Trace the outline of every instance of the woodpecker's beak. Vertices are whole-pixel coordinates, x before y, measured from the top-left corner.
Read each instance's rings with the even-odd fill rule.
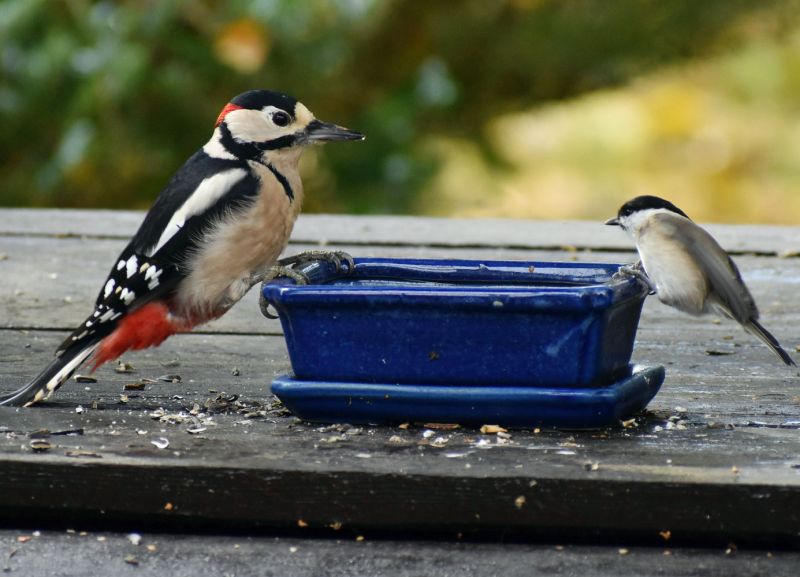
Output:
[[[617,217],[608,220],[603,224],[607,225],[620,226],[620,223]]]
[[[331,123],[326,123],[315,119],[306,126],[306,140],[310,143],[331,141],[354,140],[362,140],[365,138],[363,134]]]

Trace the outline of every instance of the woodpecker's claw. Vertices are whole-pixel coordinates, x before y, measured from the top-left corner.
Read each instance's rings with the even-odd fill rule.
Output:
[[[636,277],[648,286],[650,296],[656,294],[656,287],[651,280],[644,269],[641,260],[631,265],[624,265],[619,267],[618,271],[614,276],[622,275]]]
[[[292,279],[298,285],[304,285],[309,284],[309,279],[304,273],[279,264],[276,266],[271,267],[260,273],[256,274],[251,277],[252,286],[259,283],[265,283],[282,276]],[[268,302],[264,296],[262,291],[259,296],[259,306],[262,313],[266,318],[273,319],[279,318],[279,316],[270,310],[271,303]]]
[[[262,291],[259,296],[259,306],[263,316],[269,319],[278,319],[279,315],[277,313],[273,313],[271,309],[270,311],[271,304],[264,296]]]
[[[318,261],[330,262],[334,265],[336,273],[351,274],[354,270],[355,265],[353,257],[347,253],[342,251],[333,251],[312,250],[305,251],[296,255],[278,260],[278,265],[283,266],[291,266],[296,269],[298,266]],[[346,262],[346,270],[342,265]]]

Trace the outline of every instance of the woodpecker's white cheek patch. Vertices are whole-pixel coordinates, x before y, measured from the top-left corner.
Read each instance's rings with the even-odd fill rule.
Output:
[[[272,120],[272,114],[280,109],[273,106],[268,106],[261,110],[254,110],[244,109],[233,111],[226,116],[226,124],[233,137],[240,142],[264,142],[292,134],[298,129],[296,123],[291,123],[285,127],[278,127]]]
[[[212,207],[216,202],[226,194],[241,180],[247,175],[246,170],[239,168],[235,168],[216,174],[205,179],[201,182],[192,194],[175,213],[167,224],[155,246],[146,255],[151,256],[155,254],[172,238],[179,232],[189,218],[202,214]]]

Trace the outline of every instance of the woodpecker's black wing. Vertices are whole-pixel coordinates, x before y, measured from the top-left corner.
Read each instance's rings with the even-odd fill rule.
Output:
[[[258,194],[258,184],[249,169],[241,161],[212,158],[201,149],[192,156],[174,176],[152,206],[138,230],[113,266],[97,298],[94,311],[59,347],[58,355],[75,346],[80,347],[84,339],[98,336],[102,338],[112,332],[123,315],[151,301],[168,297],[188,274],[186,260],[197,247],[203,229],[219,221],[226,211],[247,203]]]

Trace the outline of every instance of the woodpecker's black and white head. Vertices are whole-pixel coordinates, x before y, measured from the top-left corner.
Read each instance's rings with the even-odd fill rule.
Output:
[[[632,233],[646,225],[650,217],[655,214],[667,212],[679,215],[690,220],[687,214],[672,203],[662,198],[650,195],[644,195],[636,197],[625,203],[620,207],[617,217],[607,220],[604,224],[619,226],[627,232]]]
[[[263,90],[251,90],[236,96],[221,111],[217,119],[213,136],[204,149],[208,155],[217,158],[233,158],[256,160],[284,155],[299,156],[300,149],[309,144],[343,140],[361,140],[365,137],[360,133],[337,125],[317,120],[307,107],[292,97],[278,92]]]

